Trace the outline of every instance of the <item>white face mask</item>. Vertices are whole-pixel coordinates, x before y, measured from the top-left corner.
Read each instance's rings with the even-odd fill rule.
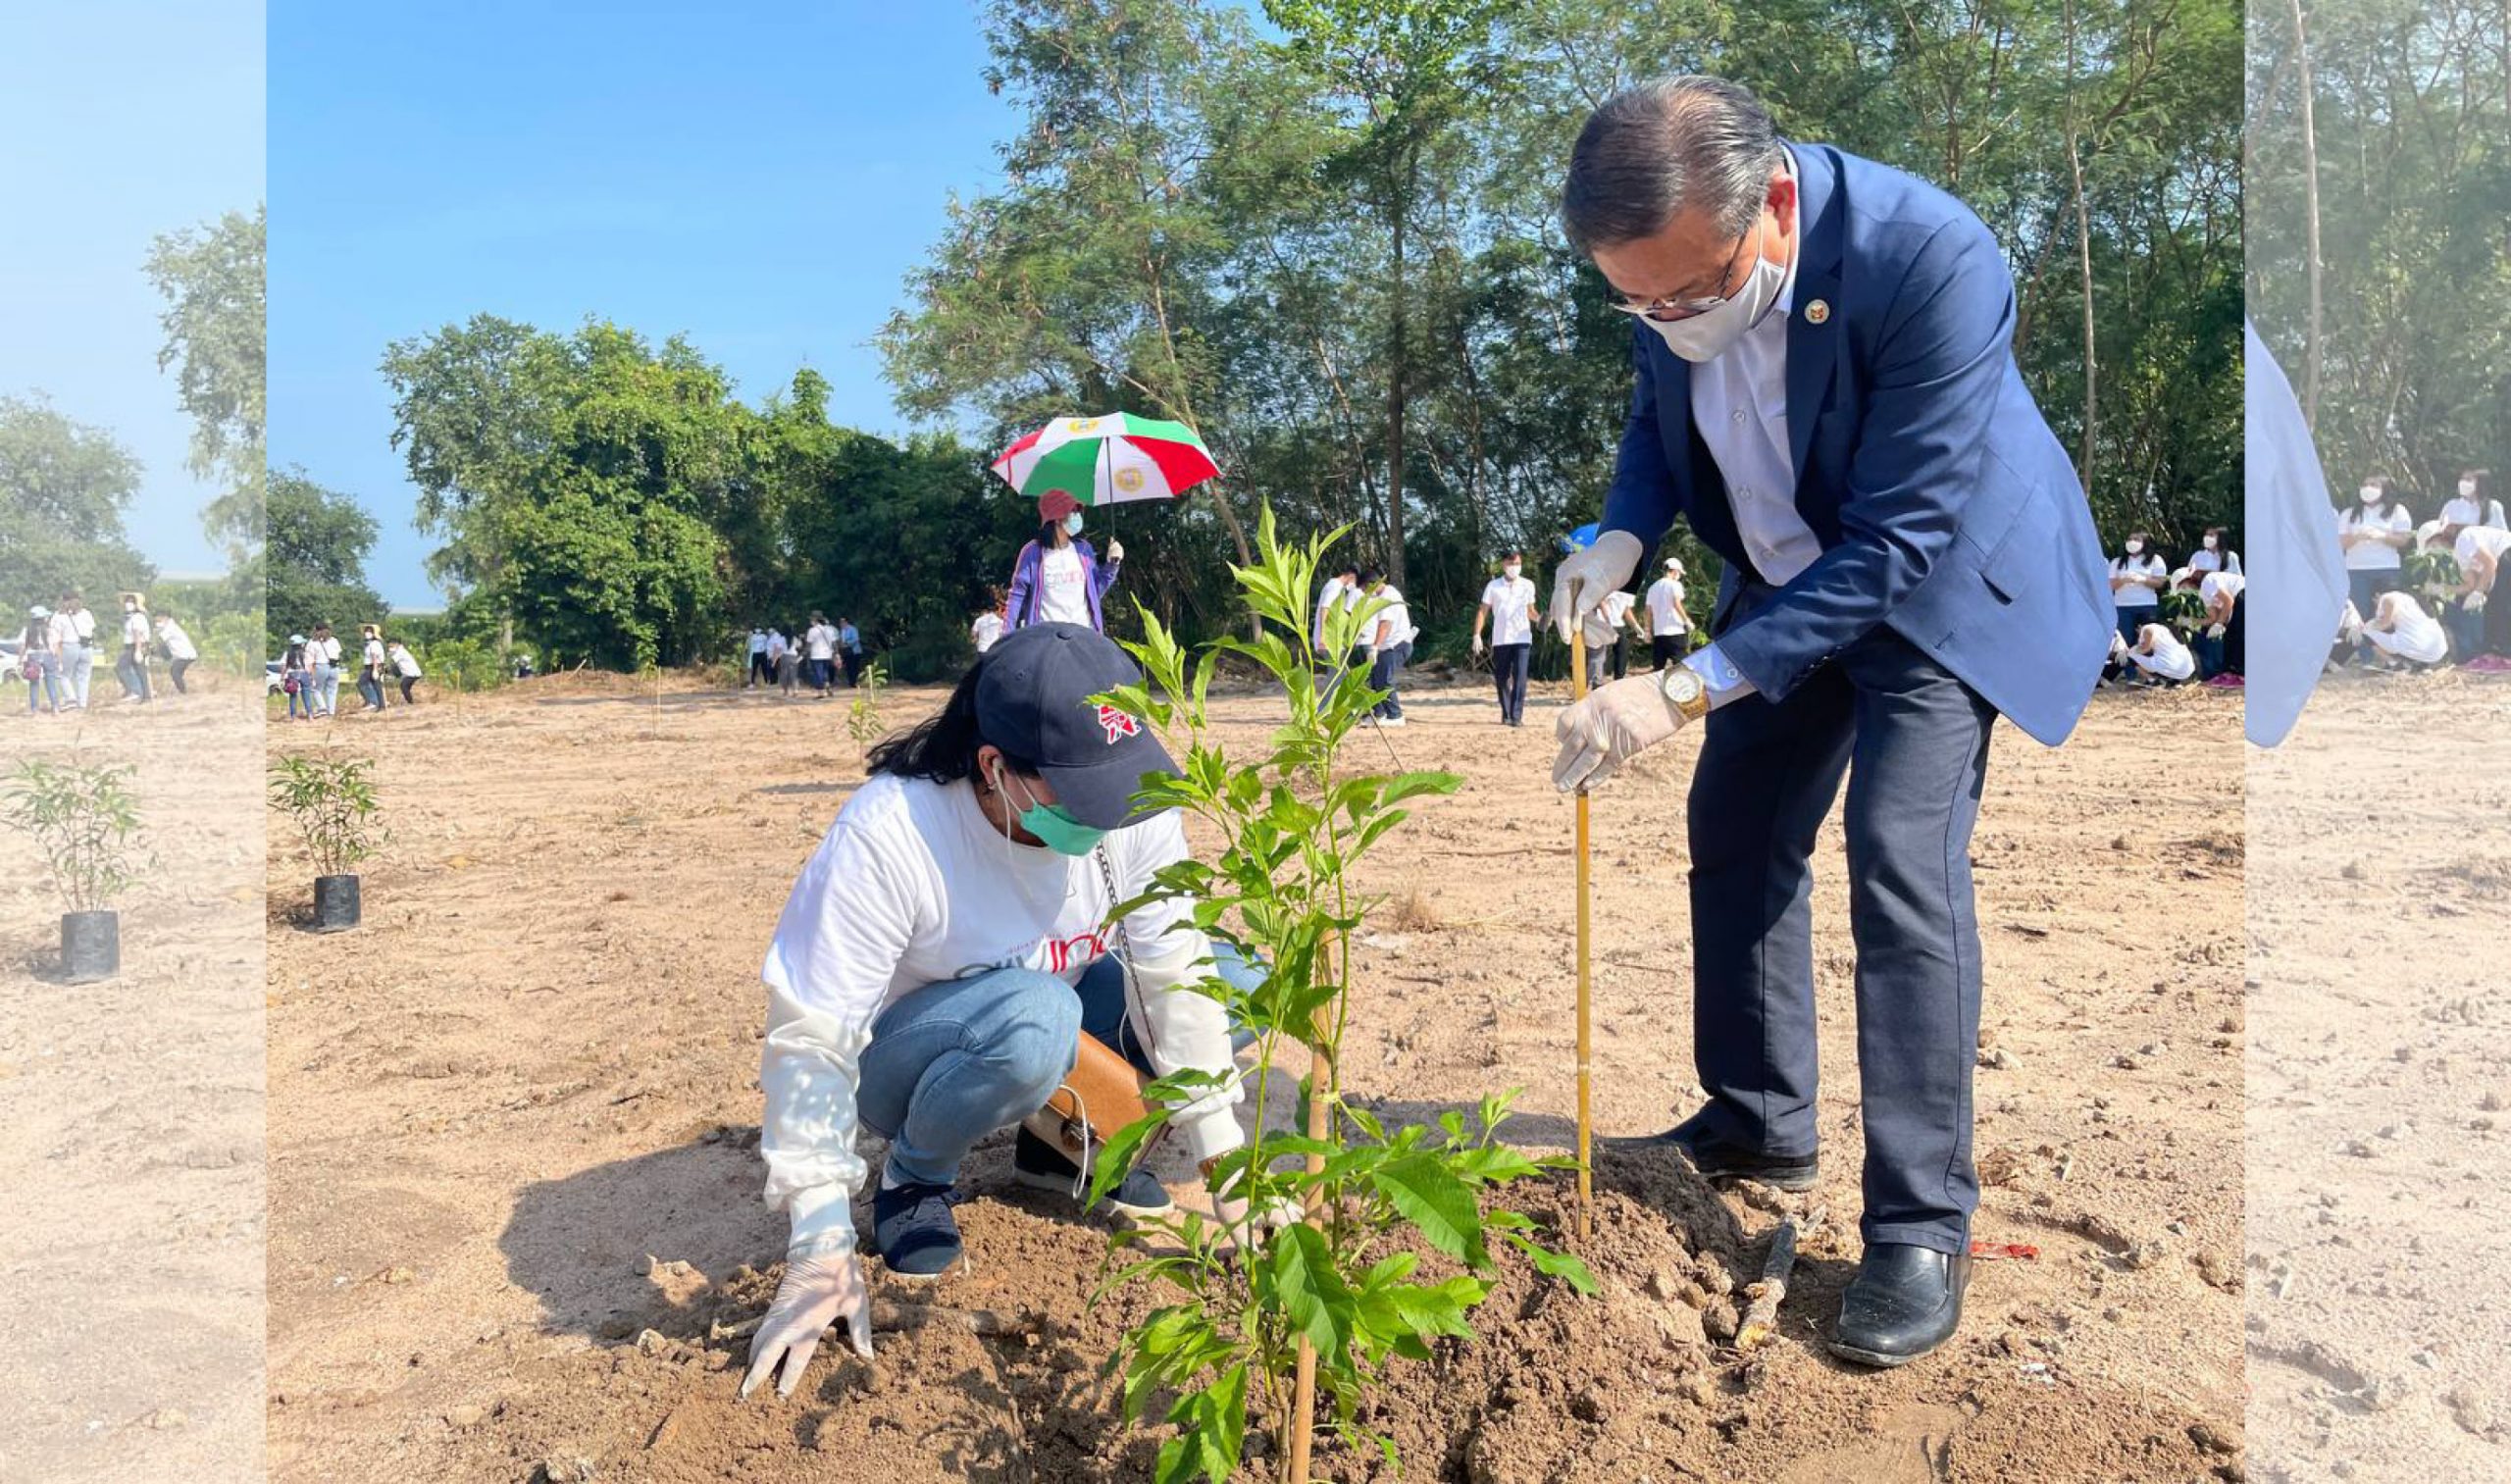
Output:
[[[1759,254],[1762,233],[1756,230],[1754,267],[1741,288],[1729,299],[1705,313],[1669,323],[1644,315],[1638,317],[1663,339],[1676,356],[1695,364],[1710,361],[1727,349],[1760,321],[1775,301],[1785,278],[1785,266]]]
[[[2219,541],[2215,536],[2209,535],[2202,538],[2203,550],[2214,551],[2218,549]]]
[[[1505,564],[1503,570],[1506,577],[1512,580],[1518,578],[1521,574],[1522,568],[1520,564],[1514,563]]]
[[[2130,556],[2141,555],[2144,549],[2144,542],[2137,540],[2130,540],[2125,544],[2125,551]]]
[[[2358,491],[2361,502],[2367,505],[2379,504],[2383,497],[2383,492],[2379,486],[2364,486]]]
[[[2457,486],[2458,494],[2463,498],[2473,498],[2477,491],[2477,485],[2474,479],[2462,479]]]

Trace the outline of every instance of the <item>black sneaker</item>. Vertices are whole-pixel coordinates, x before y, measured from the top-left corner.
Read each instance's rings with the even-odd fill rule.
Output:
[[[1025,1187],[1076,1196],[1088,1193],[1079,1168],[1051,1145],[1022,1125],[1017,1134],[1013,1159],[1015,1182]],[[1104,1199],[1104,1203],[1127,1215],[1137,1217],[1164,1215],[1174,1209],[1174,1203],[1164,1188],[1148,1170],[1136,1167]]]
[[[1648,1136],[1607,1137],[1599,1141],[1608,1147],[1628,1150],[1667,1147],[1681,1151],[1703,1177],[1713,1180],[1747,1179],[1786,1193],[1812,1190],[1819,1179],[1819,1155],[1773,1155],[1742,1149],[1706,1130],[1707,1108],[1667,1130]]]
[[[878,1252],[892,1274],[910,1279],[928,1279],[942,1275],[960,1261],[963,1249],[951,1208],[964,1198],[948,1184],[909,1184],[876,1190],[873,1204],[874,1241]]]

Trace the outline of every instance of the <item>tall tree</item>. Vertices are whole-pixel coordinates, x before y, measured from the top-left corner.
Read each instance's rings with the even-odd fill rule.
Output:
[[[369,584],[363,567],[379,535],[378,524],[351,496],[324,487],[296,469],[272,473],[268,489],[268,591],[265,618],[268,647],[278,653],[289,636],[309,632],[316,624],[328,622],[337,629],[384,618],[389,608]]]
[[[141,463],[107,432],[68,418],[40,397],[0,396],[0,634],[15,630],[27,605],[51,603],[65,588],[77,588],[93,596],[119,589],[144,588],[154,569],[128,542],[122,520],[140,484]]]
[[[145,270],[167,304],[159,319],[165,337],[157,358],[160,370],[175,369],[179,402],[194,424],[187,465],[196,478],[218,480],[225,488],[203,511],[206,534],[225,544],[238,590],[259,593],[265,526],[267,370],[265,210],[258,204],[250,217],[231,211],[209,225],[156,237]]]

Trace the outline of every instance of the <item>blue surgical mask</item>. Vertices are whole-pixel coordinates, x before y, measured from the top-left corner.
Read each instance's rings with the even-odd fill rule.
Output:
[[[1063,529],[1068,536],[1077,537],[1082,534],[1085,525],[1083,514],[1078,509],[1067,516],[1062,523]]]

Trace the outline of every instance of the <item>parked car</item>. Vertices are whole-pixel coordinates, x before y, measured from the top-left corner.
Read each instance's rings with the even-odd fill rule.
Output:
[[[282,661],[274,659],[266,662],[266,696],[282,694]]]
[[[15,681],[20,678],[22,665],[22,641],[15,640],[0,640],[0,682]]]

